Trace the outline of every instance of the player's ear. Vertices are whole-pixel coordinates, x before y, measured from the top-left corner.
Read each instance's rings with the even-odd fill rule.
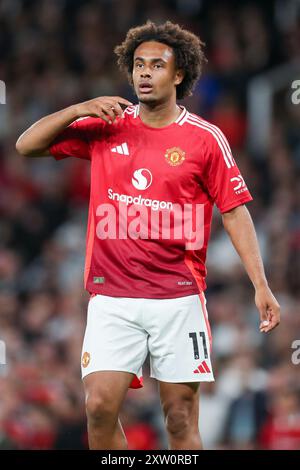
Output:
[[[175,73],[175,85],[179,85],[183,80],[184,79],[184,75],[185,75],[183,70],[182,69],[178,69]]]

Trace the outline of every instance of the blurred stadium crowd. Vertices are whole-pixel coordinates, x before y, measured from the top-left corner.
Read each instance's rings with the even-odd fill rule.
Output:
[[[300,233],[299,193],[300,151],[300,107],[290,103],[290,84],[275,97],[270,143],[264,155],[251,152],[247,136],[247,87],[252,78],[281,64],[300,60],[300,3],[292,0],[259,2],[187,0],[97,0],[2,0],[0,7],[0,77],[7,85],[6,105],[0,105],[0,337],[6,344],[6,365],[0,365],[0,449],[78,449],[87,447],[86,423],[83,392],[80,376],[80,356],[88,298],[83,289],[83,274],[89,181],[89,165],[86,161],[22,158],[15,152],[15,141],[22,131],[39,118],[74,103],[102,95],[120,95],[137,102],[125,79],[118,71],[113,52],[114,46],[122,41],[128,29],[149,19],[160,22],[169,19],[195,32],[206,42],[207,67],[193,97],[182,102],[187,108],[218,125],[227,137],[254,199],[248,206],[255,223],[269,282],[282,307],[282,322],[279,328],[266,337],[258,332],[259,317],[254,302],[254,291],[222,227],[220,215],[215,214],[208,258],[208,310],[213,333],[213,361],[217,383],[201,385],[200,426],[205,447],[212,449],[300,449],[300,366],[292,363],[292,342],[300,337],[300,274],[299,263]],[[149,378],[146,364],[144,390],[130,390],[121,416],[131,449],[154,449],[167,448],[156,382]]]

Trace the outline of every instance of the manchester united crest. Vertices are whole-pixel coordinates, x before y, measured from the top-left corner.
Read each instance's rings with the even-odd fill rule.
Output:
[[[172,148],[167,150],[165,154],[166,161],[172,166],[176,166],[182,164],[185,159],[185,152],[181,149],[178,147],[174,147]]]
[[[82,357],[82,366],[85,368],[89,365],[90,361],[90,354],[88,352],[84,352],[83,356]]]

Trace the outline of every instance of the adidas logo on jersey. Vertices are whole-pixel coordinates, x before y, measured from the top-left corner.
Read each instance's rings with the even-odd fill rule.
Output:
[[[198,368],[194,370],[194,373],[201,373],[199,374],[209,373],[211,372],[206,362],[207,361],[203,361],[198,367]]]
[[[121,155],[129,155],[129,151],[128,146],[126,142],[122,143],[122,144],[112,148],[111,151],[111,152],[120,154]]]

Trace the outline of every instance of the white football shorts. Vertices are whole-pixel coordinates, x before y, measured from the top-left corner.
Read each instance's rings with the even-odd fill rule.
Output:
[[[150,358],[150,376],[162,382],[180,383],[210,381],[214,381],[211,360],[211,333],[206,308],[206,301],[204,293],[168,299],[160,299],[113,297],[102,295],[92,295],[89,302],[86,328],[82,351],[82,378],[91,373],[101,371],[125,371],[135,375],[130,387],[137,388],[142,387],[142,367],[149,352]]]

